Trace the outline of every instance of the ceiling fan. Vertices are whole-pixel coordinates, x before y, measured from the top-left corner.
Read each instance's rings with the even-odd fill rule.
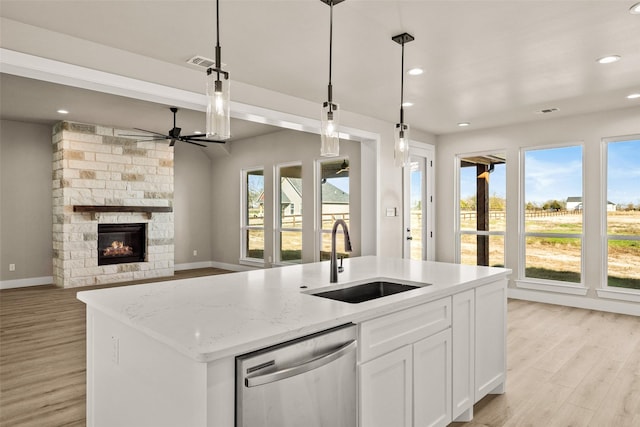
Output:
[[[179,109],[175,107],[171,107],[170,110],[173,114],[173,128],[169,130],[167,134],[164,134],[153,131],[137,128],[133,128],[139,131],[145,132],[153,135],[122,135],[124,136],[148,138],[143,140],[145,141],[170,140],[170,146],[175,146],[176,141],[180,141],[195,145],[202,147],[206,147],[208,146],[198,142],[220,143],[224,143],[227,141],[206,138],[206,135],[201,134],[181,135],[181,128],[176,127],[176,116]]]
[[[336,175],[337,175],[343,172],[348,172],[349,170],[349,164],[346,160],[343,160],[341,167],[336,173]]]

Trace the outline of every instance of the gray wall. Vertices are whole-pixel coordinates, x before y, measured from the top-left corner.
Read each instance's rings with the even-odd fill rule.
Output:
[[[51,126],[3,120],[0,127],[0,282],[22,279],[44,278],[52,276],[52,159]],[[183,264],[211,261],[211,215],[210,210],[212,193],[211,188],[211,161],[201,148],[177,144],[175,151],[174,172],[175,264]],[[9,263],[16,264],[16,272],[9,272]],[[193,249],[198,250],[198,256],[193,256]]]
[[[212,193],[211,170],[211,160],[204,149],[193,145],[178,142],[175,146],[174,161],[174,201],[175,241],[175,265],[211,261],[211,235],[212,231],[211,208]],[[193,250],[197,250],[197,256],[193,255]]]
[[[0,280],[10,280],[52,276],[52,150],[50,126],[3,120],[0,125]],[[15,272],[9,272],[9,264],[16,264]]]
[[[214,221],[212,235],[212,259],[227,264],[238,264],[240,256],[240,228],[241,170],[256,167],[265,169],[265,224],[273,224],[272,192],[274,179],[274,165],[301,161],[303,173],[303,212],[312,212],[314,208],[314,196],[313,186],[314,162],[320,158],[320,136],[309,133],[285,130],[258,137],[232,142],[229,156],[214,158],[212,167],[213,197],[212,217]],[[355,219],[361,218],[360,143],[352,141],[340,141],[340,156],[349,156],[350,168],[350,218]],[[314,224],[306,220],[303,225],[303,262],[313,262],[314,246]],[[354,248],[354,255],[360,254],[361,233],[359,220],[353,220],[349,229]],[[265,260],[274,255],[272,234],[267,231],[265,235]]]

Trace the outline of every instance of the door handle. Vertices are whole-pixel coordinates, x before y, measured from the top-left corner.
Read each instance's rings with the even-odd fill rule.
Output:
[[[245,385],[248,387],[253,387],[270,383],[298,375],[321,367],[343,356],[356,348],[357,342],[352,340],[338,348],[305,362],[270,373],[253,377],[249,377],[245,378]]]
[[[413,240],[413,237],[412,236],[408,236],[407,235],[406,240]]]

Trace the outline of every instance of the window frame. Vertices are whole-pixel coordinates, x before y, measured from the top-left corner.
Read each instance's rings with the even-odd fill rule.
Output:
[[[282,168],[299,166],[302,174],[303,165],[301,161],[295,161],[293,162],[281,163],[274,165],[274,194],[275,198],[274,211],[274,240],[273,238],[274,246],[273,250],[274,256],[274,265],[294,265],[303,263],[304,233],[302,228],[281,228],[281,199],[282,195],[281,186],[281,172]],[[283,261],[281,258],[281,240],[282,232],[299,232],[301,236],[301,245],[300,249],[301,255],[300,260],[296,262],[292,261]],[[304,200],[304,191],[303,189],[302,200]],[[302,218],[302,222],[304,225],[304,215]],[[305,205],[301,200],[301,206]]]
[[[350,164],[349,156],[345,155],[338,156],[329,158],[318,158],[314,163],[315,169],[314,178],[315,176],[314,189],[315,217],[314,226],[315,245],[314,256],[313,258],[315,262],[321,261],[321,256],[323,237],[324,234],[330,234],[331,230],[323,230],[322,211],[322,165],[325,163],[346,161]],[[351,176],[349,176],[349,218],[351,213]],[[343,234],[341,226],[338,230],[338,234]]]
[[[266,261],[264,258],[264,253],[266,253],[266,246],[263,249],[263,258],[250,257],[248,253],[249,249],[247,245],[248,238],[247,237],[250,230],[262,230],[266,245],[266,225],[263,220],[263,226],[253,226],[248,224],[248,176],[253,172],[262,171],[263,181],[263,194],[266,189],[265,170],[264,166],[255,166],[241,169],[241,182],[240,201],[241,211],[240,234],[240,246],[241,250],[239,264],[257,267],[266,267]],[[266,215],[262,216],[264,220]],[[266,196],[265,203],[266,205]]]
[[[501,154],[505,155],[505,169],[508,165],[507,152],[506,148],[468,153],[458,153],[455,157],[455,173],[454,211],[455,248],[454,262],[458,264],[462,262],[462,235],[485,236],[501,236],[503,239],[503,246],[504,250],[503,263],[506,267],[506,233],[507,227],[501,231],[461,230],[460,216],[461,212],[460,206],[461,196],[460,190],[461,182],[461,165],[462,159],[467,157],[496,155]],[[506,209],[507,203],[505,209],[506,218],[508,217]],[[505,202],[507,197],[505,193]]]
[[[610,143],[640,140],[640,134],[633,134],[624,136],[602,138],[600,155],[601,161],[601,195],[600,199],[601,229],[601,273],[601,284],[596,290],[598,297],[627,301],[640,302],[640,289],[623,288],[608,285],[608,267],[609,261],[608,256],[609,240],[625,240],[640,241],[640,236],[622,235],[609,235],[608,230],[608,217],[607,213],[608,197],[608,148]]]
[[[585,282],[585,207],[590,204],[585,191],[585,145],[583,141],[571,141],[563,143],[521,147],[519,151],[519,160],[520,172],[519,176],[518,225],[518,276],[515,282],[518,288],[546,291],[585,296],[588,291]],[[580,234],[568,233],[552,233],[526,232],[526,201],[525,197],[526,179],[526,171],[525,158],[527,152],[564,148],[581,147],[581,175],[582,225]],[[580,239],[580,282],[578,283],[564,281],[526,277],[526,251],[527,237],[536,237],[547,238],[551,237],[564,238],[575,238]]]

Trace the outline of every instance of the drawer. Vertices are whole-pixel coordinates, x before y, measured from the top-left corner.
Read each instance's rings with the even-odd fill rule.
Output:
[[[367,361],[396,349],[404,345],[413,343],[445,329],[451,325],[451,298],[447,297],[439,300],[386,315],[361,323],[359,341],[358,345],[360,362]]]

